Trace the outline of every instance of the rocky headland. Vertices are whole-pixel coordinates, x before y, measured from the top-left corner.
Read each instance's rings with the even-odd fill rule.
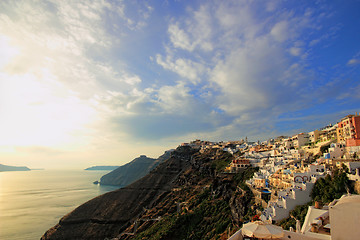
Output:
[[[116,169],[120,166],[94,166],[90,167],[83,170],[92,171],[99,171],[97,170],[106,171],[111,171]]]
[[[119,186],[124,187],[143,177],[156,167],[161,163],[169,158],[171,153],[171,149],[156,159],[147,157],[148,156],[142,155],[137,158],[126,164],[115,169],[109,173],[101,177],[99,183],[102,185],[108,185]]]
[[[61,219],[57,225],[50,229],[42,236],[42,240],[49,239],[144,239],[215,239],[226,235],[230,232],[238,229],[240,223],[256,213],[256,206],[252,199],[252,194],[243,183],[245,179],[251,177],[255,169],[249,168],[236,174],[228,174],[222,173],[221,168],[232,160],[232,155],[221,150],[211,149],[201,153],[197,149],[187,146],[177,148],[168,159],[161,163],[148,174],[137,181],[123,188],[97,197],[82,205]]]
[[[0,172],[9,171],[30,171],[31,169],[25,166],[12,166],[0,164]]]

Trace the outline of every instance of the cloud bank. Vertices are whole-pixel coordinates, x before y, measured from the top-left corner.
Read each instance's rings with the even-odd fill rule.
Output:
[[[355,43],[359,33],[349,35],[349,29],[358,26],[344,17],[354,6],[346,5],[340,13],[335,3],[292,3],[280,1],[205,1],[160,3],[131,1],[94,1],[90,3],[79,1],[25,1],[1,1],[0,6],[0,100],[0,129],[4,134],[0,141],[1,149],[13,149],[15,145],[26,149],[59,148],[63,151],[96,151],[104,151],[110,148],[129,149],[128,156],[141,149],[148,149],[149,144],[166,147],[196,138],[203,138],[211,140],[250,138],[261,139],[316,127],[310,115],[317,114],[324,116],[317,123],[322,124],[328,115],[356,109],[359,96],[359,46]],[[302,119],[305,127],[299,130],[291,122],[283,119]],[[346,43],[354,47],[344,50],[342,44]]]

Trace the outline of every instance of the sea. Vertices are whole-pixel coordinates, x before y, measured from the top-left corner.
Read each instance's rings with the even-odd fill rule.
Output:
[[[97,196],[117,189],[117,187],[111,186],[102,186],[93,184],[93,182],[100,179],[99,178],[110,171],[63,170],[31,170],[33,171],[13,172],[0,172],[0,240],[33,240],[38,239],[50,228],[57,224],[62,217],[80,205]]]

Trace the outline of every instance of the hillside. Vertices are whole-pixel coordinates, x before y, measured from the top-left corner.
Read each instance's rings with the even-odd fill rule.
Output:
[[[252,195],[243,183],[244,179],[251,177],[255,169],[249,168],[237,174],[222,174],[218,166],[230,161],[232,156],[226,152],[214,150],[210,150],[204,153],[200,153],[196,150],[189,147],[179,147],[172,153],[170,158],[160,164],[146,176],[126,187],[103,195],[93,199],[82,205],[61,219],[58,224],[46,232],[41,239],[101,239],[117,237],[123,239],[215,239],[225,234],[230,230],[232,232],[238,229],[242,221],[249,219],[256,213],[255,206],[252,200]]]
[[[167,151],[157,159],[147,157],[143,155],[122,166],[119,167],[107,174],[101,177],[100,182],[101,185],[103,185],[126,186],[148,174],[148,173],[162,162],[170,157],[171,151]]]
[[[29,171],[32,169],[27,168],[29,167],[21,166],[12,166],[0,164],[0,172],[7,171]]]

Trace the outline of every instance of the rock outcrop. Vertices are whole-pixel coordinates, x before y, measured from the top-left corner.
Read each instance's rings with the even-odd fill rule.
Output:
[[[141,156],[124,165],[119,167],[107,174],[101,177],[100,182],[101,185],[110,185],[124,187],[143,177],[156,167],[162,162],[169,158],[171,151],[167,151],[157,159],[151,158],[146,157],[145,155],[141,155]]]

